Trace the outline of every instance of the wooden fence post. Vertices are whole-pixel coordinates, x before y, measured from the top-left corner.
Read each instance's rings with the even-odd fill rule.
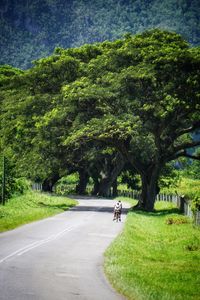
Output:
[[[5,190],[6,178],[5,163],[5,157],[3,154],[2,167],[2,204],[5,205]]]
[[[200,211],[196,211],[195,216],[195,225],[200,225]]]
[[[179,208],[182,213],[184,213],[184,209],[185,199],[183,194],[182,196],[180,196],[179,200],[180,198],[180,204]]]

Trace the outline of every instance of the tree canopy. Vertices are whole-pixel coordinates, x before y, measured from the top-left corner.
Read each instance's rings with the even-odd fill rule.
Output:
[[[90,166],[94,166],[97,156],[87,153],[94,153],[98,149],[113,149],[110,156],[111,160],[120,156],[123,164],[127,163],[141,176],[142,184],[142,195],[138,205],[147,210],[152,210],[158,189],[158,180],[162,170],[167,163],[180,157],[193,157],[186,150],[199,145],[199,139],[193,139],[191,134],[200,128],[200,95],[199,91],[200,77],[200,47],[191,48],[185,40],[178,34],[171,32],[156,30],[151,30],[134,36],[128,35],[123,39],[110,42],[104,42],[72,49],[56,49],[54,54],[50,57],[37,61],[34,67],[22,73],[11,77],[10,81],[5,84],[1,93],[2,105],[1,117],[2,121],[1,130],[2,148],[10,147],[18,160],[18,164],[22,166],[26,165],[33,175],[32,166],[36,173],[44,174],[52,179],[53,175],[62,173],[69,166],[71,157],[71,167],[77,159],[76,152],[82,159],[79,165],[86,169]],[[112,167],[110,172],[116,176],[122,170],[111,163]]]

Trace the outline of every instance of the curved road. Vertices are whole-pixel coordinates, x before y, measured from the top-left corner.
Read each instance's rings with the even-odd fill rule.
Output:
[[[79,199],[79,205],[66,212],[60,214],[40,221],[28,224],[11,231],[0,234],[0,299],[3,300],[98,300],[119,300],[125,299],[115,292],[105,278],[103,271],[103,254],[105,250],[111,242],[119,233],[122,229],[128,208],[128,204],[124,204],[122,219],[121,223],[112,222],[112,216],[113,207],[115,202],[112,200],[85,198]]]

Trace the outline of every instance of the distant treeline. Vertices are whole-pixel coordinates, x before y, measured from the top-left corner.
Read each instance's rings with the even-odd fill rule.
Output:
[[[52,53],[55,47],[62,47],[66,48],[79,46],[87,43],[100,42],[106,40],[113,40],[120,37],[125,33],[129,32],[133,34],[144,31],[146,29],[159,27],[160,28],[175,31],[183,35],[185,39],[193,45],[199,45],[200,41],[200,1],[198,0],[136,0],[95,0],[91,1],[85,0],[20,0],[3,0],[0,4],[0,32],[1,36],[0,43],[0,64],[7,64],[24,69],[31,67],[31,61],[41,57],[47,56]]]

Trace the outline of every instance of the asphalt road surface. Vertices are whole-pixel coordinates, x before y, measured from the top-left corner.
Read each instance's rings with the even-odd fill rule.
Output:
[[[113,222],[113,207],[115,202],[112,200],[83,198],[78,200],[80,204],[70,210],[55,216],[36,222],[28,224],[11,231],[0,234],[0,300],[66,300],[119,300],[124,298],[113,290],[104,275],[103,270],[103,254],[105,250],[122,229],[128,208],[128,204],[124,204],[122,218],[122,222]]]

